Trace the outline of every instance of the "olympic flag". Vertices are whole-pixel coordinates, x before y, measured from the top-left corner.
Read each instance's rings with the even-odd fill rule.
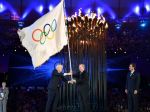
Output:
[[[18,30],[18,34],[22,43],[22,44],[28,51],[32,59],[32,61],[34,68],[41,66],[44,62],[45,62],[53,55],[61,51],[65,45],[67,45],[68,38],[67,35],[67,30],[65,25],[64,8],[63,4],[64,2],[65,1],[61,0],[61,2],[50,12],[46,14],[40,18],[30,26],[22,29],[23,30]]]

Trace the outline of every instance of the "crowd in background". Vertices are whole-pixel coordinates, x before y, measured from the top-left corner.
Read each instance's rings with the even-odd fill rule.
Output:
[[[8,112],[44,112],[47,98],[47,89],[45,88],[27,88],[23,87],[25,88],[11,88],[10,91],[8,103]],[[127,100],[126,95],[123,90],[116,88],[112,89],[109,89],[107,93],[108,93],[107,98],[107,110],[110,112],[127,112]],[[150,90],[141,90],[139,97],[139,112],[150,112],[150,97],[149,99]],[[59,111],[62,112],[62,110]],[[80,112],[79,110],[78,112]]]

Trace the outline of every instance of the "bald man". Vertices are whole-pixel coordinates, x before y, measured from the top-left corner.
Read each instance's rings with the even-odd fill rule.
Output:
[[[76,79],[72,81],[75,82],[77,87],[77,89],[80,101],[80,106],[82,110],[81,112],[92,112],[90,107],[89,92],[89,78],[88,74],[85,69],[85,65],[84,64],[80,64],[79,67],[79,72],[78,72],[72,76]]]
[[[71,73],[62,73],[63,67],[63,65],[59,64],[57,65],[55,70],[53,70],[51,79],[50,80],[48,86],[48,98],[46,106],[46,111],[44,112],[56,112],[57,110],[56,111],[58,101],[59,99],[59,87],[61,87],[62,82],[67,82],[67,80],[65,78],[66,75],[70,75],[73,73],[69,72]]]

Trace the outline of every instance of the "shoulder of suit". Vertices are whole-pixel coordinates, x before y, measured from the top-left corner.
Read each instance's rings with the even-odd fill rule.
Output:
[[[54,68],[53,73],[57,72],[56,68],[55,70]]]
[[[56,69],[54,69],[52,73],[53,74],[57,74],[58,73]]]
[[[87,75],[88,75],[88,72],[86,71],[82,72]]]
[[[140,73],[138,71],[134,71],[136,72],[134,73],[139,75]]]

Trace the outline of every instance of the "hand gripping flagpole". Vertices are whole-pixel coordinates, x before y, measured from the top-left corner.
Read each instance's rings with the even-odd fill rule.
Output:
[[[69,37],[68,38],[68,50],[69,62],[70,72],[72,72],[72,67],[71,54],[70,50]],[[63,0],[64,13],[65,18],[66,17],[65,6],[65,0]],[[73,78],[72,73],[71,75],[71,81]],[[67,37],[68,35],[68,28],[67,30]],[[66,22],[67,22],[67,21],[66,20]]]

